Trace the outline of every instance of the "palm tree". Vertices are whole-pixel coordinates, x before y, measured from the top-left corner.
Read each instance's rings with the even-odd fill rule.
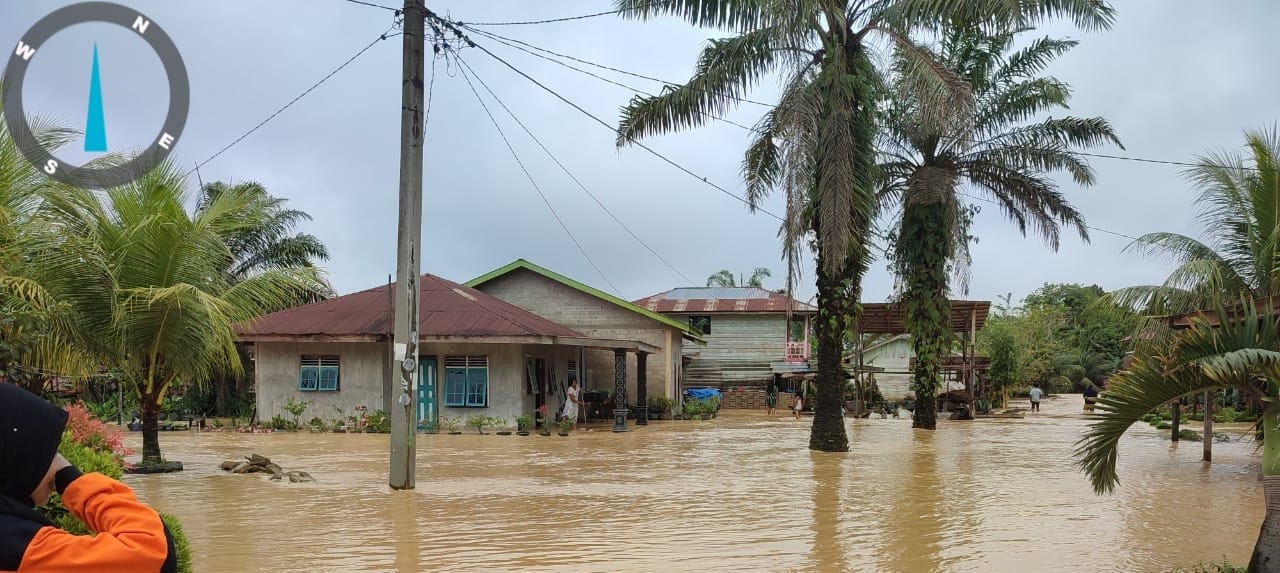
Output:
[[[763,279],[767,278],[772,276],[771,270],[764,267],[756,267],[748,278],[737,280],[732,272],[727,269],[723,269],[713,274],[708,277],[706,286],[711,287],[734,287],[741,286],[746,287],[763,288]]]
[[[32,246],[42,253],[26,266],[28,277],[49,297],[70,306],[69,321],[80,347],[122,372],[138,392],[143,420],[143,466],[162,463],[157,432],[159,407],[169,387],[182,382],[202,383],[220,369],[241,370],[232,325],[293,304],[301,294],[326,289],[315,267],[253,268],[231,281],[236,260],[229,243],[247,230],[262,225],[271,213],[255,207],[255,195],[227,189],[194,215],[185,211],[184,179],[172,164],[164,164],[131,184],[100,193],[62,188],[48,195],[38,217],[45,231],[34,234]]]
[[[935,58],[971,84],[976,104],[955,130],[940,132],[931,127],[923,106],[905,85],[897,91],[905,95],[892,101],[881,143],[884,201],[901,204],[901,216],[896,225],[892,257],[902,294],[905,316],[917,359],[914,376],[918,405],[913,414],[913,428],[936,428],[936,393],[940,383],[940,361],[951,339],[948,266],[960,271],[968,268],[968,228],[972,217],[961,197],[963,185],[992,199],[1025,236],[1029,226],[1056,252],[1062,226],[1075,227],[1085,242],[1088,238],[1083,216],[1067,202],[1048,174],[1056,170],[1070,173],[1078,185],[1092,185],[1095,172],[1072,150],[1119,142],[1106,119],[1066,117],[1030,122],[1030,118],[1067,105],[1071,88],[1055,78],[1038,75],[1052,60],[1078,44],[1074,41],[1043,37],[1010,54],[1015,37],[1022,29],[987,34],[974,25],[949,27],[941,37]]]
[[[949,20],[979,20],[1003,27],[1023,25],[1057,15],[1067,15],[1086,27],[1109,27],[1113,11],[1097,0],[1056,0],[1034,3],[961,0],[615,0],[622,17],[644,19],[664,14],[683,18],[695,25],[731,31],[735,36],[710,40],[697,61],[694,76],[684,85],[667,88],[657,97],[637,97],[623,110],[617,142],[620,147],[642,138],[703,125],[740,101],[746,90],[774,71],[783,74],[783,91],[777,105],[762,117],[742,163],[749,206],[753,212],[773,189],[783,191],[787,208],[781,231],[784,257],[793,262],[811,237],[816,261],[817,296],[818,392],[810,448],[825,451],[849,450],[841,412],[841,344],[859,307],[861,279],[870,263],[871,228],[876,215],[874,138],[885,70],[877,69],[872,51],[875,38],[890,41],[901,55],[899,70],[936,128],[945,126],[973,106],[967,84],[909,36],[918,27],[937,27]]]
[[[1153,315],[1182,313],[1214,306],[1222,296],[1260,298],[1280,294],[1280,202],[1280,138],[1274,125],[1270,128],[1245,131],[1246,154],[1231,150],[1212,152],[1197,158],[1197,165],[1186,170],[1183,175],[1201,190],[1197,199],[1199,210],[1197,219],[1204,233],[1202,240],[1175,233],[1149,233],[1138,238],[1125,249],[1147,256],[1159,256],[1173,261],[1177,266],[1162,284],[1135,286],[1117,290],[1106,296],[1118,304]]]
[[[25,268],[36,254],[31,245],[31,233],[39,223],[33,220],[45,193],[52,185],[51,181],[27,160],[8,130],[7,124],[0,122],[0,378],[21,384],[34,392],[42,392],[47,373],[52,372],[62,376],[80,377],[95,371],[97,364],[94,357],[76,349],[69,342],[70,333],[65,329],[64,307],[45,295],[40,287],[25,275]],[[28,120],[34,137],[44,148],[55,149],[72,141],[79,135],[76,131],[46,119],[35,117]]]
[[[1054,368],[1055,376],[1049,380],[1056,391],[1078,391],[1088,388],[1100,389],[1105,380],[1117,367],[1116,361],[1105,355],[1087,350],[1081,350],[1057,357],[1054,361]]]
[[[1266,398],[1262,423],[1264,444],[1262,466],[1266,513],[1248,569],[1251,573],[1280,572],[1280,510],[1280,446],[1280,353],[1280,308],[1261,308],[1246,296],[1232,315],[1224,311],[1226,305],[1219,303],[1212,307],[1222,319],[1219,328],[1202,318],[1194,319],[1191,328],[1177,336],[1171,345],[1150,347],[1136,357],[1129,368],[1110,378],[1107,392],[1099,396],[1095,408],[1101,419],[1090,426],[1077,446],[1076,462],[1089,477],[1098,494],[1112,492],[1119,482],[1116,471],[1120,437],[1144,415],[1165,404],[1212,390],[1231,388],[1250,396]]]
[[[314,266],[329,259],[328,249],[315,235],[293,232],[299,223],[311,220],[311,216],[303,211],[286,208],[287,200],[270,195],[261,184],[254,182],[231,184],[223,182],[214,182],[201,187],[195,208],[197,215],[204,213],[223,195],[230,193],[244,196],[243,208],[251,220],[256,220],[257,224],[243,228],[227,239],[234,261],[228,271],[228,283],[233,285],[263,270]],[[218,415],[227,415],[227,389],[234,384],[240,387],[250,378],[252,372],[220,372],[215,377],[215,409]],[[322,280],[316,284],[317,290],[301,292],[289,307],[322,300],[337,294],[328,283]],[[241,344],[238,348],[242,364],[248,360],[248,354]]]

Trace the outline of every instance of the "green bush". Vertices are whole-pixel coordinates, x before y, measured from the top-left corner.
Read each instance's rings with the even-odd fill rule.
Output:
[[[116,452],[101,446],[95,448],[76,441],[71,431],[64,432],[59,450],[68,461],[84,473],[99,473],[111,478],[119,480],[123,473],[123,465]],[[92,533],[88,526],[69,512],[62,503],[59,495],[55,493],[51,496],[50,503],[40,509],[56,526],[70,533],[78,535],[88,535]],[[161,512],[160,517],[168,527],[173,537],[178,556],[178,572],[183,573],[191,573],[191,559],[189,543],[177,518]],[[110,439],[100,439],[98,443],[107,444]]]
[[[1201,441],[1203,436],[1199,433],[1193,430],[1183,428],[1179,430],[1178,434],[1179,440],[1190,441]]]
[[[1155,425],[1155,428],[1159,430],[1171,429],[1172,425],[1166,421],[1161,421]]]
[[[365,429],[365,433],[390,433],[391,429],[391,425],[389,417],[385,411],[377,409],[374,413],[370,414]]]

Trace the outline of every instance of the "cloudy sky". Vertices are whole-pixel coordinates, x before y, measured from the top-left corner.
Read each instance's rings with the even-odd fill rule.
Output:
[[[516,163],[454,63],[437,59],[426,138],[423,271],[462,282],[520,257],[630,299],[689,284],[725,267],[742,273],[760,265],[775,270],[768,287],[782,286],[776,219],[747,212],[743,204],[638,148],[615,149],[613,133],[474,48],[461,56],[559,160],[648,246],[676,269],[669,268],[601,209],[491,100],[486,101],[534,180],[599,270],[574,245]],[[1242,130],[1277,122],[1280,78],[1275,72],[1271,24],[1280,20],[1280,2],[1243,0],[1223,5],[1187,0],[1124,0],[1113,30],[1086,34],[1061,24],[1037,32],[1083,41],[1048,71],[1075,88],[1072,115],[1104,115],[1114,124],[1126,148],[1101,153],[1185,162],[1206,149],[1240,146]],[[315,218],[302,229],[320,237],[331,249],[330,279],[343,294],[385,282],[395,265],[402,36],[381,41],[304,98],[199,170],[202,180],[255,180]],[[192,168],[247,132],[391,27],[392,12],[339,0],[191,1],[119,0],[143,12],[175,39],[189,72],[192,94],[189,120],[173,157]],[[1134,236],[1153,231],[1195,232],[1193,197],[1177,166],[1095,158],[1099,184],[1085,190],[1060,177],[1063,188],[1093,228],[1090,244],[1070,235],[1056,254],[1033,238],[1023,239],[989,203],[977,218],[971,298],[992,299],[1012,292],[1015,299],[1046,282],[1096,283],[1108,289],[1161,280],[1168,267],[1121,252],[1131,240],[1105,231]],[[159,61],[135,35],[107,24],[83,24],[57,34],[34,58],[24,91],[25,108],[83,129],[93,46],[98,46],[111,149],[143,148],[157,132],[167,105],[167,88]],[[671,20],[644,23],[607,16],[556,23],[485,28],[528,44],[673,82],[687,80],[698,48],[714,33]],[[649,141],[654,150],[733,193],[742,193],[739,165],[748,134],[739,127],[718,123]],[[612,125],[632,92],[478,37],[478,43]],[[612,10],[608,0],[431,0],[429,8],[466,22],[503,22],[557,18]],[[0,44],[11,45],[43,14],[71,2],[6,2],[0,22]],[[884,300],[892,291],[892,280],[880,260],[866,280],[866,301]],[[661,88],[657,83],[602,71],[606,77],[649,92]],[[765,108],[746,103],[729,117],[750,126]],[[768,102],[778,91],[770,79],[750,96]],[[812,296],[811,271],[797,298]],[[77,162],[87,156],[70,147],[61,153]],[[779,200],[765,207],[781,214]]]

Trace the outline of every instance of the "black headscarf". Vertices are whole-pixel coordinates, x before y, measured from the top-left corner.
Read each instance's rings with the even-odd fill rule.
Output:
[[[34,506],[31,494],[44,478],[58,450],[62,434],[67,422],[68,414],[63,410],[12,383],[0,383],[0,495],[29,508]],[[0,512],[6,504],[11,505],[0,500]]]

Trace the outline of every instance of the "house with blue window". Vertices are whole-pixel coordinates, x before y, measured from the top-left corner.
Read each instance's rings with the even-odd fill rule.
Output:
[[[656,354],[659,349],[642,341],[589,336],[483,292],[426,273],[420,277],[419,363],[415,396],[418,419],[432,424],[441,416],[482,415],[504,417],[513,425],[515,416],[530,415],[543,403],[554,409],[562,406],[568,377],[578,376],[588,351],[607,350],[625,359],[627,354]],[[303,417],[337,418],[354,414],[361,406],[369,411],[388,410],[398,392],[398,362],[392,361],[393,285],[386,285],[266,315],[237,327],[237,337],[252,346],[258,419],[267,419],[281,413],[290,399],[312,402]]]

